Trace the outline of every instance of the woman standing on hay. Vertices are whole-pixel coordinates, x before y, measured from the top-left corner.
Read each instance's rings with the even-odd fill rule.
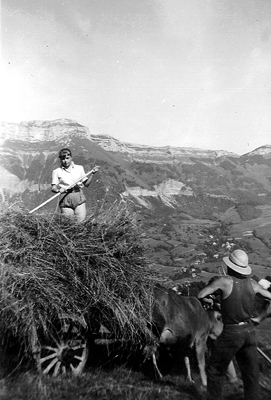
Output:
[[[62,164],[57,169],[53,170],[52,177],[52,192],[56,193],[60,192],[63,196],[60,200],[59,205],[62,215],[69,218],[75,217],[78,222],[83,222],[86,217],[86,199],[82,190],[83,186],[88,187],[91,183],[93,174],[98,171],[98,167],[94,168],[91,174],[87,178],[83,166],[74,164],[71,151],[67,148],[62,148],[59,153],[59,158]],[[72,185],[81,178],[83,179],[68,191],[67,188]]]

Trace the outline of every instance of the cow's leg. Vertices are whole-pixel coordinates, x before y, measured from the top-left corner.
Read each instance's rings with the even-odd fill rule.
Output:
[[[143,362],[147,361],[146,360],[151,358],[153,363],[155,372],[157,372],[158,375],[161,380],[163,377],[158,367],[157,362],[157,356],[156,358],[157,350],[157,346],[150,346],[146,345],[143,350],[143,354],[145,354],[145,358]]]
[[[158,367],[157,362],[156,356],[156,352],[153,352],[152,354],[152,358],[154,366],[155,369],[160,379],[164,378],[163,377]]]
[[[193,382],[192,376],[191,375],[191,371],[189,357],[187,356],[185,356],[184,359],[187,372],[187,378],[189,382]]]
[[[207,378],[205,368],[205,363],[206,343],[206,339],[208,339],[204,336],[202,337],[200,337],[195,343],[195,347],[198,364],[201,379],[202,383],[203,386],[207,386]]]

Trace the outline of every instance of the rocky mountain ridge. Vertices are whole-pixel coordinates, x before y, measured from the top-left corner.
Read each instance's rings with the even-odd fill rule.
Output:
[[[86,171],[96,165],[100,165],[100,172],[93,184],[91,191],[85,190],[89,205],[97,204],[103,199],[111,196],[111,200],[122,198],[131,200],[138,208],[161,213],[182,212],[203,217],[212,218],[235,204],[242,202],[253,202],[257,204],[265,204],[271,201],[271,146],[267,145],[243,156],[239,156],[233,153],[189,148],[155,147],[125,143],[109,136],[91,134],[88,129],[74,121],[66,119],[52,121],[32,121],[19,124],[3,123],[0,144],[0,193],[3,201],[18,199],[35,206],[51,196],[50,187],[52,170],[58,166],[58,152],[60,148],[68,146],[72,149],[75,163],[84,165]]]
[[[48,141],[54,141],[59,143],[68,142],[73,136],[91,140],[105,150],[111,152],[122,155],[125,159],[142,162],[172,162],[191,157],[209,158],[214,159],[218,157],[238,157],[238,155],[222,150],[213,151],[195,148],[175,147],[170,146],[158,147],[122,142],[108,135],[99,135],[91,134],[88,128],[83,126],[72,120],[66,119],[59,119],[52,121],[33,121],[17,123],[9,123],[3,122],[1,128],[0,145],[8,141],[23,141],[32,143],[36,143]]]
[[[1,146],[5,141],[14,141],[18,140],[33,143],[47,141],[57,141],[63,138],[74,135],[87,138],[89,137],[89,129],[79,124],[75,121],[66,119],[58,119],[53,121],[25,121],[20,123],[16,123],[2,122],[1,127],[0,142]]]
[[[250,156],[260,155],[265,156],[268,158],[271,158],[271,145],[264,145],[250,152],[243,155],[243,157]]]

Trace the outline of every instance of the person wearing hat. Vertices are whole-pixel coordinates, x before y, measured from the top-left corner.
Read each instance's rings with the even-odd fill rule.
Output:
[[[82,190],[83,186],[88,187],[92,180],[93,174],[98,171],[98,166],[93,169],[91,174],[87,177],[84,170],[83,166],[75,164],[72,160],[72,151],[68,148],[64,148],[59,151],[60,167],[53,170],[51,190],[55,193],[61,193],[63,195],[59,202],[61,214],[69,218],[74,217],[79,222],[83,222],[86,217],[86,199]],[[72,185],[80,179],[83,178],[72,189],[68,190],[68,187]]]
[[[221,309],[222,319],[224,326],[221,334],[216,341],[216,346],[210,357],[207,369],[207,387],[208,399],[213,400],[218,400],[222,398],[222,383],[227,371],[228,366],[234,357],[240,369],[244,387],[244,395],[246,400],[260,400],[259,379],[259,369],[257,347],[257,337],[255,327],[251,319],[254,314],[254,305],[256,293],[267,299],[271,299],[271,293],[250,277],[252,271],[248,261],[248,255],[242,250],[238,249],[233,251],[228,257],[224,257],[223,260],[227,267],[227,275],[218,278],[201,290],[198,294],[198,298],[201,300],[219,290],[221,301]]]

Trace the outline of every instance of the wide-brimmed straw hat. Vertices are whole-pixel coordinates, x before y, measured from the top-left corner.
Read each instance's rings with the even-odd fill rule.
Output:
[[[252,271],[250,266],[248,264],[248,257],[246,253],[242,250],[239,249],[232,252],[229,257],[224,257],[223,260],[226,265],[233,270],[243,275],[250,275]]]

